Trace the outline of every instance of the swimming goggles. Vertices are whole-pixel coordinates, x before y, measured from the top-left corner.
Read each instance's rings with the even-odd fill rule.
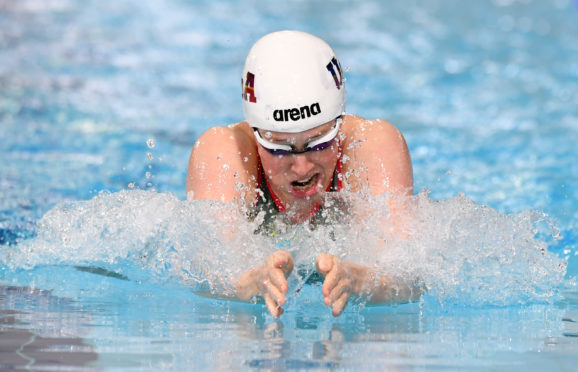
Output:
[[[294,146],[286,144],[280,144],[269,141],[263,138],[257,128],[253,128],[255,137],[260,145],[271,154],[276,155],[302,154],[311,151],[321,151],[330,147],[333,143],[339,131],[342,121],[342,117],[340,116],[335,119],[335,123],[331,130],[330,130],[324,135],[307,143],[304,150],[296,150]]]

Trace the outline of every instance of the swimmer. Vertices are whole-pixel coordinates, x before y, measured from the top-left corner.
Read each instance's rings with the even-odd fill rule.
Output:
[[[413,194],[413,176],[410,155],[403,135],[391,124],[383,120],[368,120],[345,112],[346,96],[343,70],[332,48],[318,37],[299,31],[280,31],[263,36],[249,51],[242,74],[242,95],[245,120],[225,127],[214,127],[202,134],[193,147],[189,162],[187,178],[187,196],[191,199],[206,199],[237,203],[255,211],[267,204],[276,213],[289,215],[295,224],[310,221],[318,217],[326,195],[346,189],[351,192],[369,190],[372,195],[387,194],[409,196]],[[401,302],[413,300],[419,292],[409,288],[401,291],[392,278],[380,276],[369,268],[342,260],[328,253],[321,253],[316,260],[316,269],[323,278],[322,291],[325,305],[331,307],[334,317],[342,314],[351,296],[364,297],[371,303]],[[271,315],[276,317],[282,314],[289,288],[287,278],[293,268],[293,258],[287,250],[277,250],[262,265],[246,271],[235,285],[237,298],[246,301],[261,295]]]

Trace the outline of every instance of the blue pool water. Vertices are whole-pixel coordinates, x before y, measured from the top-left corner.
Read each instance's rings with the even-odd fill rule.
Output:
[[[578,131],[578,2],[568,0],[487,0],[467,3],[455,0],[415,1],[210,1],[176,0],[158,1],[0,0],[0,369],[119,370],[264,369],[363,370],[573,370],[578,356]],[[214,203],[184,201],[185,173],[190,149],[198,135],[208,128],[241,120],[239,81],[243,60],[253,41],[269,31],[290,28],[312,32],[327,40],[336,50],[346,70],[349,112],[370,118],[381,117],[397,125],[406,137],[413,159],[416,188],[410,238],[407,242],[391,241],[384,253],[374,241],[392,238],[376,232],[387,214],[382,197],[357,201],[371,213],[363,224],[346,223],[310,231],[300,227],[274,239],[253,235],[250,222],[238,222],[236,246],[226,246],[220,239],[219,215],[228,207]],[[303,284],[294,274],[287,312],[278,320],[269,317],[263,306],[216,300],[192,293],[231,276],[280,246],[290,250],[306,271],[321,249],[398,274],[417,273],[430,290],[418,303],[394,306],[352,306],[337,319],[321,303],[318,285]]]

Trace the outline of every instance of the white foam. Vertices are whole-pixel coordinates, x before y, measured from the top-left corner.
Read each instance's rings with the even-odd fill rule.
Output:
[[[125,264],[135,265],[155,279],[179,281],[194,287],[219,291],[227,290],[236,277],[249,268],[259,265],[275,250],[286,249],[292,253],[297,266],[312,272],[316,256],[322,252],[334,254],[343,259],[370,266],[386,275],[417,278],[428,291],[426,297],[442,303],[457,303],[469,306],[488,305],[506,305],[554,300],[564,279],[566,262],[548,251],[546,242],[535,236],[544,216],[536,211],[506,216],[489,207],[478,205],[463,195],[440,201],[431,200],[425,192],[403,201],[410,217],[396,230],[392,225],[386,196],[368,198],[344,194],[338,196],[355,207],[339,221],[316,227],[305,225],[288,227],[271,237],[254,234],[258,223],[247,221],[235,206],[212,201],[180,201],[172,194],[138,190],[126,190],[114,194],[102,193],[91,200],[60,204],[49,212],[39,221],[36,237],[11,246],[0,255],[0,263],[13,269],[29,269],[38,265],[89,265],[106,266],[122,273]],[[303,280],[292,276],[291,285],[301,285]]]

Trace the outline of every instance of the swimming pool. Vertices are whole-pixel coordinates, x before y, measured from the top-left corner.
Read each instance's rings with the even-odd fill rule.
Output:
[[[236,369],[346,369],[572,370],[578,354],[578,291],[574,277],[578,274],[578,147],[578,9],[576,1],[487,0],[466,5],[456,0],[418,1],[290,2],[130,1],[26,0],[0,3],[0,368],[141,370]],[[368,117],[382,117],[397,125],[406,137],[413,157],[419,237],[407,245],[393,245],[397,267],[417,269],[432,290],[417,304],[374,307],[352,306],[338,319],[320,304],[319,287],[307,285],[292,295],[285,314],[278,320],[268,317],[263,306],[222,301],[196,296],[191,290],[203,276],[211,277],[226,258],[206,248],[220,247],[210,213],[222,206],[184,202],[185,170],[191,146],[204,129],[241,119],[239,76],[248,47],[262,34],[284,28],[301,29],[321,36],[335,48],[347,73],[348,111]],[[297,230],[274,241],[252,236],[245,227],[239,229],[240,244],[301,248],[300,262],[306,264],[319,246],[372,246],[371,234],[357,226],[345,226],[337,239],[328,239],[326,230]],[[357,251],[360,261],[373,259]]]

